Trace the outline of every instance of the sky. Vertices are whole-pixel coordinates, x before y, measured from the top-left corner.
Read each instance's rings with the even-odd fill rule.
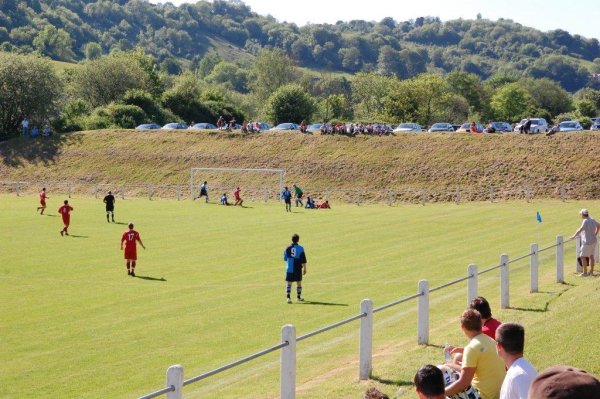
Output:
[[[385,17],[391,17],[398,21],[403,21],[425,16],[439,17],[443,21],[461,18],[474,20],[479,12],[484,19],[496,20],[500,18],[509,19],[519,23],[545,32],[551,30],[560,29],[589,38],[600,39],[600,8],[598,0],[412,0],[366,0],[362,1],[352,0],[243,0],[253,11],[263,16],[271,15],[281,22],[293,22],[300,26],[310,23],[334,23],[339,20],[346,21],[358,19],[377,22]],[[171,0],[170,2],[177,5],[196,2],[187,0]],[[149,0],[153,3],[166,2],[166,0]]]

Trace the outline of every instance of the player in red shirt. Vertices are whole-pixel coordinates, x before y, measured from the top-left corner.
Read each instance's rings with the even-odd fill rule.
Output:
[[[241,191],[239,187],[238,186],[234,192],[234,197],[235,201],[234,205],[238,205],[242,206],[243,202],[243,200],[240,195]]]
[[[46,194],[46,188],[44,187],[40,193],[39,195],[40,203],[41,207],[37,207],[37,211],[39,211],[41,210],[40,214],[43,215],[44,211],[46,208],[46,199],[49,199]]]
[[[134,224],[130,222],[128,226],[129,230],[124,232],[121,239],[121,250],[125,249],[124,253],[124,257],[126,261],[126,266],[128,271],[128,275],[135,277],[135,270],[137,258],[136,243],[139,242],[141,246],[145,249],[145,247],[138,232],[134,230]]]
[[[59,208],[58,211],[62,216],[64,227],[60,232],[61,236],[66,235],[64,234],[69,235],[68,232],[68,228],[70,224],[70,213],[74,209],[68,204],[68,200],[64,200],[64,205]]]

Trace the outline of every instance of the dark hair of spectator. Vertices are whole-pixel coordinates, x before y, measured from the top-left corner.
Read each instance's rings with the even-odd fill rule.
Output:
[[[497,328],[495,337],[498,344],[501,344],[507,354],[515,355],[522,354],[524,350],[524,339],[525,333],[522,325],[515,323],[503,323]]]
[[[482,328],[482,321],[481,314],[477,310],[473,309],[468,309],[463,312],[461,319],[461,324],[466,330],[476,332],[481,332]]]
[[[490,306],[487,300],[483,297],[480,296],[475,298],[470,302],[470,308],[477,310],[481,315],[482,319],[488,319],[492,317],[491,310]]]
[[[434,396],[443,395],[445,391],[445,385],[442,371],[437,367],[433,365],[424,365],[416,372],[414,379],[414,384],[419,391],[428,396]]]

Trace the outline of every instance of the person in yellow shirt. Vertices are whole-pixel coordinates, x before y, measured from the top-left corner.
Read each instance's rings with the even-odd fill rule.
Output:
[[[504,362],[498,355],[496,351],[496,342],[488,336],[482,333],[482,322],[481,315],[476,309],[466,309],[461,316],[461,328],[466,337],[471,340],[464,348],[460,375],[459,379],[445,388],[445,396],[451,396],[461,392],[471,385],[479,392],[481,399],[498,399],[502,383],[506,374]]]

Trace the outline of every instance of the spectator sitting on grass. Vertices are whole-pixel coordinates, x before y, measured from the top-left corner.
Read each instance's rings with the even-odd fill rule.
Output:
[[[442,372],[439,368],[433,365],[424,365],[419,369],[414,378],[414,382],[417,394],[420,399],[445,399],[445,384]]]

